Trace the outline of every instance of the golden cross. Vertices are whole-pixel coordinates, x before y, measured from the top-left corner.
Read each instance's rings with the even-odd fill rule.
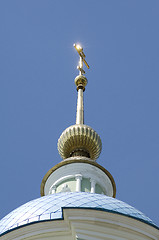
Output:
[[[80,72],[80,75],[84,74],[85,72],[83,69],[83,61],[88,69],[89,69],[89,66],[85,59],[86,56],[85,55],[83,51],[83,49],[79,44],[75,44],[72,46],[74,46],[78,53],[80,57],[79,66],[77,66],[77,70],[78,68]]]

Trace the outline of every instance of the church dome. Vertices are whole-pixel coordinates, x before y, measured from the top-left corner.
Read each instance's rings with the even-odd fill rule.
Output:
[[[136,219],[137,220],[144,222],[155,227],[157,227],[152,221],[152,220],[139,211],[133,207],[119,200],[103,195],[99,194],[95,194],[83,192],[70,192],[66,193],[61,193],[49,195],[33,200],[21,206],[13,211],[3,218],[0,222],[0,235],[7,233],[8,231],[16,229],[17,227],[21,227],[29,224],[34,223],[51,220],[56,220],[63,219],[63,209],[67,208],[100,210],[101,211],[110,212],[114,214],[119,214]]]

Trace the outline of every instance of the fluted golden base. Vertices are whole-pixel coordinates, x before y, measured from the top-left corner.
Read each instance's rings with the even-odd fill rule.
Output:
[[[59,153],[63,159],[73,156],[77,151],[79,156],[81,151],[81,156],[89,156],[92,160],[96,160],[99,156],[101,152],[102,146],[101,140],[98,134],[90,127],[86,125],[82,124],[77,124],[69,127],[63,132],[58,141],[58,149]]]

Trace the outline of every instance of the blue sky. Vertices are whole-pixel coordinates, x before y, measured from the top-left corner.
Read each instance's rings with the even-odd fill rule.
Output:
[[[75,123],[76,103],[77,93],[74,83],[74,79],[78,73],[76,69],[78,57],[73,45],[74,41],[82,44],[90,68],[87,72],[88,84],[84,93],[85,117],[85,123],[95,129],[101,137],[103,146],[102,152],[97,162],[106,168],[114,177],[117,187],[117,198],[135,207],[143,212],[159,225],[158,205],[159,199],[159,193],[158,189],[159,179],[159,74],[159,1],[136,0],[116,0],[112,1],[100,0],[63,1],[51,0],[13,1],[0,0],[0,110],[1,114],[0,123],[0,174],[1,202],[0,219],[12,210],[30,200],[40,197],[40,185],[43,177],[47,171],[61,160],[57,150],[57,140],[65,128]]]

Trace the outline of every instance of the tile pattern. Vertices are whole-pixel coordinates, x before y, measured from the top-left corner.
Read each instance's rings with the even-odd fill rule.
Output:
[[[143,221],[149,224],[155,225],[150,218],[146,217],[143,213],[139,211],[127,204],[119,200],[99,194],[95,194],[83,192],[71,192],[67,193],[61,193],[49,195],[33,200],[27,203],[16,209],[3,218],[0,222],[0,235],[7,231],[26,224],[38,221],[48,220],[55,219],[63,219],[62,212],[62,208],[80,208],[99,209],[104,211],[108,211],[113,212],[118,214],[122,214],[131,217],[133,217],[141,221]]]

